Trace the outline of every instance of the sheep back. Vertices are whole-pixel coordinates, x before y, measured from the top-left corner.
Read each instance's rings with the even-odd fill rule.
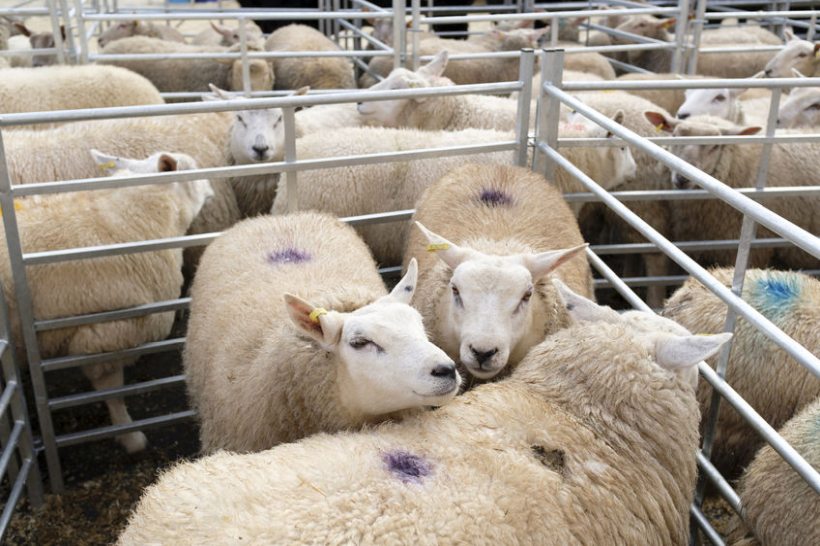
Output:
[[[357,88],[351,59],[342,57],[296,58],[278,58],[273,60],[275,76],[275,89],[297,89],[304,86],[309,86],[313,89],[340,89]],[[265,43],[265,50],[270,51],[341,51],[336,44],[317,30],[305,25],[291,24],[278,29],[271,34]]]

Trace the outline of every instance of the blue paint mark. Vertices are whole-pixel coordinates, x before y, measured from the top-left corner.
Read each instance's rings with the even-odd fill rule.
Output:
[[[388,470],[405,483],[411,482],[416,483],[420,483],[422,478],[431,474],[431,465],[421,457],[405,451],[397,450],[398,451],[387,452],[383,454],[382,458]]]
[[[268,262],[272,264],[291,264],[300,263],[308,261],[311,259],[311,255],[305,251],[293,248],[289,248],[272,252],[267,257]]]
[[[750,285],[750,303],[765,316],[771,320],[775,320],[790,312],[791,305],[799,301],[803,281],[799,275],[791,272],[765,271]]]
[[[491,189],[483,189],[479,196],[481,202],[490,206],[499,206],[512,204],[512,197],[499,190]]]

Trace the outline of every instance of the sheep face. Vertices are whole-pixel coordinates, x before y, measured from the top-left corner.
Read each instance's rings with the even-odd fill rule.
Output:
[[[697,363],[714,355],[732,338],[731,332],[714,335],[692,335],[687,329],[671,320],[657,315],[651,312],[630,311],[620,314],[609,307],[599,305],[575,293],[560,280],[552,279],[560,300],[573,322],[602,322],[625,325],[634,340],[643,346],[658,365],[678,375],[694,387],[697,383]]]
[[[778,127],[785,128],[790,128],[814,126],[820,125],[820,88],[796,88],[781,105],[778,114]]]
[[[323,349],[336,355],[338,364],[337,375],[342,401],[346,407],[368,415],[381,415],[415,407],[443,405],[456,395],[461,380],[454,363],[445,353],[428,340],[420,314],[409,305],[416,286],[417,266],[414,260],[404,277],[391,293],[351,313],[341,313],[319,309],[295,296],[285,295],[288,312],[298,330],[314,339]]]
[[[820,43],[816,44],[805,40],[799,40],[795,39],[788,42],[766,65],[764,71],[766,77],[779,77],[788,78],[793,77],[792,68],[804,74],[809,75],[814,74],[815,68],[820,60]]]
[[[746,89],[734,89],[722,88],[720,89],[690,89],[685,91],[686,99],[677,112],[677,118],[684,119],[698,115],[706,115],[718,117],[729,120],[733,120],[737,114],[737,99]]]
[[[547,313],[546,294],[539,284],[550,272],[583,249],[585,245],[573,248],[538,253],[507,256],[488,255],[472,249],[454,244],[417,223],[437,254],[452,270],[449,286],[444,290],[438,303],[439,321],[442,327],[440,344],[452,355],[458,355],[460,361],[470,373],[480,379],[489,379],[501,372],[510,360],[517,361],[534,345],[543,339],[542,317]]]
[[[645,112],[645,117],[660,130],[676,136],[687,137],[701,136],[705,137],[728,136],[742,136],[755,134],[760,131],[761,127],[740,127],[726,120],[709,116],[700,116],[682,121],[670,117],[663,113],[655,112]],[[727,145],[716,144],[706,145],[696,145],[690,144],[669,147],[672,153],[704,172],[722,180],[726,179],[731,162],[731,156],[723,153]],[[694,183],[679,173],[673,171],[671,175],[671,182],[674,187],[680,189],[690,189],[695,187]]]
[[[248,61],[250,85],[252,91],[270,91],[273,87],[274,79],[272,67],[268,62],[263,59],[252,59]],[[231,89],[235,91],[243,91],[242,65],[241,60],[237,60],[231,64]]]
[[[669,34],[667,30],[674,25],[676,20],[672,18],[668,19],[658,19],[649,15],[642,15],[631,17],[616,27],[617,30],[649,38],[661,40],[669,40]]]
[[[53,33],[48,32],[30,34],[29,39],[32,49],[48,49],[55,48],[56,45]],[[57,61],[56,54],[41,54],[32,56],[32,67],[38,67],[54,65]],[[66,38],[65,29],[61,25],[61,35],[64,42]]]
[[[283,154],[284,140],[284,132],[283,111],[278,108],[250,110],[234,112],[235,118],[231,128],[230,143],[231,154],[236,164],[244,164],[273,161],[281,158]]]
[[[622,143],[616,146],[603,146],[591,148],[592,153],[596,154],[597,158],[596,165],[603,166],[595,175],[590,174],[606,189],[611,189],[632,179],[637,173],[637,165],[629,147]],[[579,136],[614,139],[614,135],[577,112],[573,112],[568,115],[568,122],[569,126],[582,127]],[[624,110],[618,110],[611,119],[622,125],[625,115]]]
[[[110,27],[99,35],[97,39],[99,47],[102,48],[110,42],[129,37],[139,34],[139,21],[125,21]]]

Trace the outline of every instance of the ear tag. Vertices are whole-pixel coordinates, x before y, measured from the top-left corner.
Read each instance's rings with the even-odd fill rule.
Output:
[[[325,308],[317,307],[309,313],[309,319],[315,323],[319,323],[319,318],[320,316],[328,314],[328,312]]]
[[[436,252],[442,250],[448,250],[451,246],[447,243],[431,243],[427,245],[426,250],[429,252]]]
[[[659,124],[655,126],[656,133],[657,132],[661,133],[664,126],[664,124],[663,123],[659,123]]]
[[[820,49],[816,49],[818,50],[815,50],[815,58],[820,58]]]
[[[115,161],[107,161],[109,162],[98,164],[98,169],[103,171],[106,170],[113,169],[117,166],[116,165]]]

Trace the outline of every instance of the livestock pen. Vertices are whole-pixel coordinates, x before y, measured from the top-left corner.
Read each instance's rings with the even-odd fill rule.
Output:
[[[815,35],[816,9],[751,12],[732,9],[732,2],[697,2],[690,25],[688,2],[671,7],[616,1],[596,4],[627,9],[590,10],[590,1],[561,4],[508,3],[495,13],[487,7],[467,9],[464,15],[437,15],[445,9],[423,2],[395,2],[390,11],[361,0],[327,2],[323,12],[286,12],[227,9],[176,11],[170,3],[162,9],[86,6],[82,2],[36,11],[38,16],[63,17],[70,29],[65,44],[55,35],[55,50],[63,60],[82,63],[104,59],[105,54],[93,52],[89,40],[108,22],[134,18],[164,22],[236,20],[240,31],[240,48],[232,53],[197,54],[197,58],[240,59],[243,63],[243,90],[249,97],[227,101],[0,115],[0,201],[25,352],[32,387],[28,396],[38,414],[32,443],[12,351],[3,346],[4,399],[11,403],[12,420],[0,429],[5,450],[0,461],[0,470],[8,469],[8,499],[0,524],[7,524],[25,482],[31,505],[39,504],[41,478],[31,449],[44,458],[50,491],[60,493],[71,487],[62,477],[80,459],[68,456],[73,450],[129,432],[173,426],[173,430],[194,430],[195,413],[186,406],[183,374],[172,357],[184,344],[184,314],[191,300],[185,297],[75,316],[37,317],[29,284],[32,269],[51,264],[206,245],[220,233],[31,252],[20,238],[16,205],[46,195],[239,176],[280,174],[287,188],[288,210],[299,210],[300,172],[372,164],[507,151],[516,165],[529,166],[551,179],[557,168],[565,170],[588,191],[565,195],[569,202],[600,203],[640,233],[643,241],[599,241],[587,249],[588,259],[600,276],[594,281],[599,297],[620,306],[648,309],[646,299],[631,289],[678,286],[692,275],[729,306],[725,331],[733,331],[739,319],[746,321],[818,378],[820,359],[739,297],[752,249],[796,247],[819,261],[805,272],[816,277],[820,271],[820,244],[817,237],[765,208],[768,199],[808,199],[820,195],[820,184],[765,188],[769,159],[774,146],[820,141],[820,133],[783,136],[775,132],[781,90],[820,85],[818,78],[663,80],[572,82],[562,77],[563,57],[576,54],[573,49],[488,53],[484,56],[518,59],[518,81],[381,91],[332,90],[301,96],[284,96],[288,91],[250,91],[248,59],[286,57],[283,53],[249,51],[243,21],[258,19],[300,19],[321,21],[320,29],[340,42],[339,56],[350,57],[362,73],[368,70],[366,58],[389,57],[395,66],[417,67],[429,59],[418,53],[418,37],[423,26],[462,22],[472,25],[504,20],[555,20],[620,13],[677,15],[675,43],[662,43],[636,35],[622,36],[637,43],[581,49],[606,53],[662,48],[674,52],[672,72],[696,72],[700,29],[725,17],[759,19],[804,30],[809,40]],[[285,133],[283,161],[120,178],[94,177],[20,184],[14,180],[6,155],[7,143],[16,130],[34,124],[262,110],[281,107]],[[518,93],[516,127],[508,139],[491,143],[428,148],[343,157],[300,158],[297,153],[296,110],[311,106],[457,95]],[[772,89],[772,97],[763,136],[641,137],[583,103],[573,92],[702,89],[707,88]],[[725,541],[701,507],[709,484],[734,511],[743,516],[743,504],[730,482],[710,461],[719,405],[728,403],[775,449],[816,492],[820,493],[819,473],[776,432],[725,380],[731,348],[722,351],[715,369],[701,362],[700,376],[716,392],[703,430],[702,447],[696,458],[702,478],[691,509],[694,542],[697,529],[714,545]],[[606,190],[561,155],[562,148],[625,145],[695,182],[702,190]],[[106,353],[42,357],[38,337],[42,332],[171,312],[180,316],[172,337]],[[630,209],[625,203],[662,201],[721,200],[744,215],[737,237],[706,241],[672,240]],[[760,165],[753,187],[734,189],[683,161],[660,146],[713,145],[762,144]],[[124,357],[141,357],[132,372],[139,379],[117,388],[86,392],[72,382],[78,367]],[[101,419],[84,420],[103,401],[126,397],[133,407],[154,396],[151,412],[129,424],[99,426]],[[708,250],[737,251],[733,284],[727,289],[686,253]],[[562,105],[612,133],[617,139],[561,138],[558,125]],[[678,274],[641,274],[624,267],[619,258],[636,258],[662,254],[680,267]],[[414,210],[408,209],[374,211],[343,219],[354,226],[408,221]],[[394,23],[393,46],[376,41],[361,30],[364,19],[391,19]],[[164,93],[165,99],[199,99],[202,92]],[[384,276],[395,276],[401,268],[392,263],[381,265]],[[543,85],[534,88],[532,78],[540,61]],[[614,60],[612,64],[626,71],[642,72],[640,68]],[[553,24],[547,41],[557,45],[559,24]],[[755,237],[757,224],[776,234],[771,237]],[[177,446],[175,440],[156,431],[159,442]],[[193,448],[183,440],[180,455],[193,456]],[[97,464],[109,457],[123,457],[113,446]],[[480,58],[479,54],[452,55],[453,60]],[[314,52],[287,52],[291,56],[323,56]],[[174,453],[158,445],[166,462]],[[537,109],[536,124],[530,125],[531,109]],[[591,22],[588,30],[609,31]],[[732,52],[730,47],[699,50]]]

